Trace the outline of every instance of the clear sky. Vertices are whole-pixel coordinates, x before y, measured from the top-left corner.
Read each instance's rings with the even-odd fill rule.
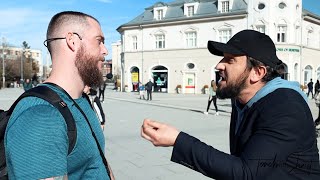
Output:
[[[123,24],[128,22],[143,12],[145,8],[151,6],[158,1],[167,2],[171,2],[174,0],[32,0],[28,1],[24,0],[0,0],[0,38],[5,37],[8,43],[15,46],[21,46],[23,41],[25,41],[33,48],[42,50],[43,60],[46,56],[46,50],[43,44],[45,37],[47,27],[50,20],[53,15],[59,12],[68,10],[79,11],[92,15],[100,21],[105,38],[106,38],[105,43],[109,51],[111,50],[111,43],[120,40],[120,36],[116,29],[118,27]],[[316,14],[320,15],[320,0],[303,0],[303,8],[308,10]],[[111,52],[110,52],[106,59],[111,59]]]

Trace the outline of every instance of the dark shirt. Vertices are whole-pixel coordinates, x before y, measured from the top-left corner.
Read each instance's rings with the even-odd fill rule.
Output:
[[[314,89],[313,88],[313,82],[309,82],[307,85],[310,90]]]
[[[150,81],[147,83],[146,83],[145,87],[147,91],[151,91],[154,84]]]

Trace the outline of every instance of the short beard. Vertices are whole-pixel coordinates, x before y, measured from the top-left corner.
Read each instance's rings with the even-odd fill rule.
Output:
[[[91,55],[87,54],[85,54],[84,46],[82,44],[76,56],[75,66],[77,67],[79,75],[82,80],[84,84],[90,87],[98,87],[102,84],[103,80],[103,76],[101,71],[98,67],[97,65],[99,61],[101,61],[103,60],[98,58],[100,57],[95,57]]]
[[[245,70],[232,84],[228,85],[226,85],[226,87],[221,88],[219,84],[218,85],[217,91],[216,93],[218,98],[223,99],[230,98],[234,98],[240,95],[240,93],[245,87],[246,89],[246,81],[249,76],[249,72],[246,68]]]

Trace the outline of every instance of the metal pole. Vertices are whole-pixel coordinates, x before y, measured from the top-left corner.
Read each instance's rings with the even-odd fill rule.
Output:
[[[5,52],[4,54],[5,46],[4,48],[5,44],[5,39],[3,36],[2,41],[2,49],[3,47],[2,54],[3,55],[2,62],[2,70],[3,68],[2,75],[2,79],[3,83],[2,87],[5,88],[5,61],[4,60],[5,56]]]
[[[143,57],[144,53],[143,55],[144,51],[143,37],[144,39],[143,34],[143,29],[142,25],[140,25],[142,37],[141,35],[142,42],[141,40],[141,51],[142,59],[140,60],[142,60],[141,75],[141,83],[144,84],[144,55]]]
[[[24,79],[23,74],[23,62],[24,50],[22,50],[21,55],[21,81],[25,80]]]

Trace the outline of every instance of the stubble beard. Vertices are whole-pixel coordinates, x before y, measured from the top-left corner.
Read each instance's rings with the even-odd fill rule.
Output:
[[[222,99],[231,98],[235,98],[239,96],[241,91],[247,87],[246,85],[246,81],[249,76],[249,72],[246,68],[245,71],[234,81],[229,84],[226,84],[225,88],[220,86],[222,85],[218,84],[217,91],[216,93],[218,98]]]
[[[103,81],[103,77],[102,72],[98,67],[98,63],[99,61],[103,61],[103,58],[98,58],[100,57],[93,56],[87,53],[86,55],[85,50],[85,49],[83,45],[82,44],[76,56],[75,66],[77,67],[79,75],[85,85],[95,88],[100,86],[101,85]]]

